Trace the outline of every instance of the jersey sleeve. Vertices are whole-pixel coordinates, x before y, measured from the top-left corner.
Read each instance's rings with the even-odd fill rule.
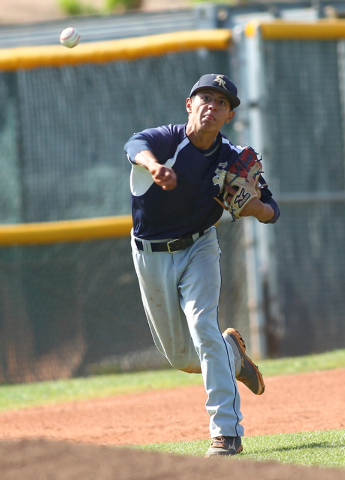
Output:
[[[261,188],[261,197],[260,199],[262,203],[269,204],[272,208],[274,212],[274,214],[272,218],[268,221],[263,223],[267,224],[271,224],[275,223],[278,219],[280,215],[280,210],[278,205],[274,199],[273,199],[271,191],[266,187]]]
[[[135,134],[129,139],[124,148],[127,155],[128,160],[133,164],[135,164],[135,158],[138,153],[144,150],[151,150],[150,145],[145,136],[140,133],[136,134]]]
[[[152,152],[160,163],[164,164],[167,159],[171,158],[176,147],[172,130],[172,126],[164,126],[162,127],[147,129],[139,133],[135,133],[128,141],[123,148],[127,154],[128,160],[133,164],[135,164],[135,158],[138,153],[144,150],[148,150]]]

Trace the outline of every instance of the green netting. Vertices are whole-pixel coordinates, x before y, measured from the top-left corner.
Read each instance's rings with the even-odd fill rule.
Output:
[[[20,223],[22,220],[21,212],[22,204],[22,194],[21,185],[22,181],[20,171],[20,160],[18,144],[18,140],[20,133],[17,128],[18,122],[17,118],[18,112],[18,100],[15,87],[16,77],[14,73],[2,73],[0,76],[0,169],[1,173],[0,178],[0,222],[15,223]]]
[[[200,50],[134,61],[17,71],[10,74],[0,72],[0,138],[2,175],[0,181],[0,223],[39,222],[130,214],[129,165],[123,149],[124,144],[133,133],[147,127],[170,123],[186,123],[185,100],[192,86],[201,75],[210,71],[229,73],[229,52]],[[0,382],[21,382],[64,377],[120,369],[166,364],[163,358],[152,351],[153,344],[142,306],[131,256],[129,238],[45,245],[0,248]],[[140,352],[149,354],[145,362]],[[137,362],[123,362],[128,357]]]
[[[341,91],[342,86],[339,75],[339,66],[338,41],[266,41],[264,50],[265,94],[265,155],[271,159],[270,171],[278,181],[281,192],[308,192],[344,190],[344,120],[342,112]]]
[[[2,381],[16,382],[54,378],[88,373],[87,366],[115,354],[123,354],[130,350],[142,350],[152,345],[151,336],[146,323],[141,303],[131,256],[129,240],[125,238],[92,242],[4,248],[0,249],[0,324]]]
[[[139,289],[132,261],[129,238],[98,241],[22,247],[0,248],[0,383],[35,381],[110,371],[122,371],[127,369],[156,368],[168,365],[164,358],[152,349],[153,343],[141,302]],[[246,315],[241,299],[237,297],[239,285],[231,268],[230,250],[226,246],[237,234],[235,229],[230,237],[227,224],[219,229],[221,242],[225,250],[222,257],[225,269],[220,320],[222,328],[244,322],[240,315],[236,322],[236,312]],[[236,299],[232,303],[229,316],[229,295],[232,291]]]
[[[0,223],[21,222],[36,222],[130,214],[130,201],[128,185],[130,166],[126,160],[123,148],[125,142],[132,134],[145,128],[170,123],[182,123],[186,122],[185,100],[191,87],[202,74],[209,71],[229,72],[229,56],[227,52],[202,50],[141,59],[131,62],[116,62],[100,64],[85,64],[69,67],[21,70],[9,75],[0,72],[0,100],[2,121],[0,131],[0,146],[5,145],[6,151],[2,162],[6,162],[7,174],[4,181],[8,187],[0,190],[0,204],[10,204],[0,214]],[[13,207],[15,194],[20,201]]]
[[[97,217],[130,213],[129,166],[122,147],[131,134],[149,126],[186,121],[184,99],[198,76],[211,71],[229,73],[229,53],[202,50],[125,62],[0,73],[0,164],[3,174],[0,179],[0,223],[16,223]],[[266,314],[265,332],[269,354],[280,356],[318,352],[344,347],[345,329],[343,324],[345,272],[343,267],[345,258],[344,197],[332,198],[336,194],[344,194],[345,170],[344,164],[345,58],[343,41],[265,41],[261,51],[264,93],[259,105],[263,121],[264,168],[269,174],[270,185],[276,196],[289,194],[281,203],[281,218],[275,226],[266,227],[271,244],[268,277],[264,279],[261,308]],[[151,336],[144,316],[130,253],[129,238],[42,246],[0,248],[0,382],[16,382],[57,378],[148,365],[161,364],[153,352]],[[253,307],[248,296],[245,252],[250,246],[243,239],[243,223],[220,223],[219,234],[222,251],[223,284],[220,307],[220,325],[239,327],[249,347],[253,328],[249,320],[249,310]],[[245,121],[247,109],[246,87],[251,65],[244,62],[247,52],[243,45],[238,45],[235,64],[241,65],[242,78],[236,73]],[[231,124],[225,132],[236,144],[237,138]]]
[[[263,58],[265,82],[264,116],[265,122],[264,158],[269,162],[270,182],[274,191],[290,195],[290,200],[281,203],[281,220],[275,225],[277,273],[278,277],[277,290],[283,321],[283,332],[279,340],[279,355],[297,355],[343,348],[345,340],[345,330],[343,316],[345,301],[343,290],[345,283],[345,194],[342,200],[327,201],[333,194],[344,194],[345,169],[344,154],[344,86],[341,72],[344,56],[339,46],[343,42],[327,41],[266,41]]]
[[[345,202],[324,205],[320,202],[314,205],[283,205],[282,210],[282,216],[283,220],[276,230],[279,296],[282,311],[284,312],[285,322],[284,334],[280,341],[279,355],[302,355],[306,353],[315,353],[344,348],[345,332],[344,318],[345,252],[344,232]]]

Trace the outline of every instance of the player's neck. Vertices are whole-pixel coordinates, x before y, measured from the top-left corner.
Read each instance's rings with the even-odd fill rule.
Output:
[[[194,146],[201,150],[206,150],[210,148],[214,144],[215,140],[217,137],[219,132],[213,133],[215,132],[206,132],[198,131],[200,132],[190,131],[189,133],[187,128],[186,132],[189,139]]]

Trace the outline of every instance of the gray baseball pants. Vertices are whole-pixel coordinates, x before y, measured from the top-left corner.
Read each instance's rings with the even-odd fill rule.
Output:
[[[141,240],[145,251],[139,251],[132,236],[132,251],[134,264],[140,287],[143,304],[151,332],[156,346],[174,368],[190,373],[202,373],[204,384],[207,394],[206,409],[210,417],[209,426],[211,437],[222,436],[242,436],[244,431],[241,424],[240,399],[235,376],[235,363],[234,354],[231,347],[224,339],[218,325],[218,308],[221,284],[220,261],[221,253],[215,227],[211,227],[208,231],[185,250],[173,253],[165,252],[151,252],[149,241]]]

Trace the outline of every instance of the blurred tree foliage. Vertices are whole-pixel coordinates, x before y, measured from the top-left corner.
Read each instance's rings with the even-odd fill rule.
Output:
[[[103,14],[107,14],[132,10],[140,9],[143,3],[143,0],[104,0],[104,5],[102,9],[96,9],[93,5],[89,4],[85,4],[82,0],[57,0],[59,8],[66,14],[71,16],[86,15]]]

